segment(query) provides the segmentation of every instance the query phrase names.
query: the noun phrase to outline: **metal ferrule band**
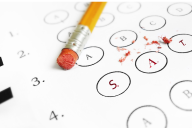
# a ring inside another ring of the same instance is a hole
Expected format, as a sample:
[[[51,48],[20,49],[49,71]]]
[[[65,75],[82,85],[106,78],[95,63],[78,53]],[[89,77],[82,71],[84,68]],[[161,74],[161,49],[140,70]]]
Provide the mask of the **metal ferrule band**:
[[[81,53],[84,48],[85,44],[86,44],[88,39],[91,34],[90,29],[86,26],[82,25],[78,25],[72,34],[65,47],[66,48],[72,49],[74,51],[78,54],[79,57]]]

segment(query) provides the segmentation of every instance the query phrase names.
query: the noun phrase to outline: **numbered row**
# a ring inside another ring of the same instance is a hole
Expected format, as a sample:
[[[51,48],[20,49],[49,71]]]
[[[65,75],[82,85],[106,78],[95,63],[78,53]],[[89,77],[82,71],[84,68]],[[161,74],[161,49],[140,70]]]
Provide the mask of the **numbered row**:
[[[155,51],[150,51],[140,54],[135,60],[135,67],[140,71],[144,73],[156,73],[164,69],[168,63],[168,61],[167,57],[163,53]],[[96,46],[93,46],[89,47],[85,47],[81,55],[78,60],[77,59],[76,65],[83,67],[86,67],[94,65],[101,61],[104,56],[104,50],[101,48]],[[174,41],[167,45],[171,50],[180,53],[187,53],[192,51],[192,44],[189,42],[192,41],[192,36],[187,34],[180,34],[172,37],[173,40]],[[30,56],[29,52],[23,51],[25,50],[21,50],[16,53],[20,59]],[[118,42],[121,41],[123,42],[121,43],[126,43],[126,41],[127,41],[125,37],[129,36],[129,35],[125,33],[129,33],[132,31],[124,31],[122,36],[119,35],[120,37]],[[0,57],[0,66],[3,66],[3,57]],[[118,39],[113,38],[117,36],[113,35],[111,39],[112,40],[118,40]],[[123,39],[123,36],[125,40],[121,40],[121,36]]]
[[[113,71],[115,72],[110,72],[102,76],[98,81],[96,86],[97,92],[101,95],[105,97],[115,97],[120,95],[126,92],[131,84],[131,79],[128,74],[125,73],[120,71]],[[190,80],[183,80],[173,85],[170,90],[169,95],[171,102],[178,108],[182,110],[188,111],[192,111],[192,106],[191,102],[192,98],[192,81]]]
[[[122,30],[117,32],[116,32],[110,37],[109,41],[112,46],[121,48],[122,47],[126,47],[134,44],[137,40],[138,36],[137,33],[131,30]],[[188,34],[178,34],[173,36],[169,38],[172,39],[172,42],[168,44],[167,44],[170,50],[175,51],[173,52],[184,53],[191,52],[192,50],[192,44],[190,43],[192,40],[192,35]],[[70,37],[72,33],[75,28],[75,26],[71,26],[63,29],[58,33],[57,38],[60,42],[67,43],[67,41]],[[134,40],[134,43],[133,42]]]
[[[190,14],[192,10],[192,6],[190,4],[184,3],[174,3],[167,8],[167,12],[171,15],[176,16],[184,16]],[[45,23],[52,24],[62,23],[63,22],[68,18],[69,14],[67,11],[63,10],[56,10],[58,11],[53,11],[47,14],[44,19]],[[141,7],[141,3],[135,2],[126,2],[118,5],[117,10],[121,13],[127,14],[132,13],[138,11]],[[101,22],[100,20],[99,23],[95,26],[104,26],[106,25],[102,25],[102,20],[106,20],[104,22],[105,24],[109,24],[110,22],[114,20],[114,16],[111,14],[109,14],[103,13],[100,18]],[[86,11],[89,6],[90,3],[84,2],[80,2],[75,5],[75,9],[82,12]],[[153,22],[150,23],[154,24]]]
[[[131,112],[130,113],[127,119],[127,127],[130,128],[140,127],[143,128],[149,127],[154,128],[166,128],[168,124],[168,119],[164,111],[157,107],[152,105],[144,105],[146,106],[142,106],[135,109]],[[99,94],[105,97],[115,97],[120,95],[126,92],[131,84],[131,79],[128,74],[125,73],[120,71],[113,71],[115,72],[110,72],[101,77],[98,82],[96,87]],[[181,110],[186,111],[192,111],[192,106],[191,102],[192,96],[192,80],[184,80],[176,83],[171,87],[168,95],[170,100],[173,104],[173,105]],[[49,120],[59,120],[64,117],[64,113],[56,113],[52,110],[50,114]],[[31,79],[32,84],[36,87],[41,86],[40,82],[45,80],[35,77]]]

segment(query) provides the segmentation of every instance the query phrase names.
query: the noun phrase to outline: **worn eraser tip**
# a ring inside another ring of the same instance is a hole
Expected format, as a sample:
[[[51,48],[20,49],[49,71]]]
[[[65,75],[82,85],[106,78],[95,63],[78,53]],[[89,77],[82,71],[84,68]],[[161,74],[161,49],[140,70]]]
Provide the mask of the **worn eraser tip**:
[[[68,70],[72,68],[75,64],[78,58],[78,57],[77,53],[70,49],[65,48],[65,50],[64,48],[57,59],[57,62],[59,66],[66,70]]]

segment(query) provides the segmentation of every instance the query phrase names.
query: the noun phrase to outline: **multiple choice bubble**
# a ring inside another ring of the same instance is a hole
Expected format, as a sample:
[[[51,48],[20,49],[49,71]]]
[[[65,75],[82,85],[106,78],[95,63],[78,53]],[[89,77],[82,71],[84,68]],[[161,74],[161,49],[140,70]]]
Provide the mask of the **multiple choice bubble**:
[[[106,74],[100,78],[98,82],[96,87],[99,94],[105,97],[114,97],[122,94],[129,88],[131,81],[130,77],[125,73],[120,71],[113,71],[115,72],[111,72]]]
[[[133,44],[132,42],[137,40],[137,35],[134,31],[128,30],[123,30],[119,31],[115,33],[111,36],[110,40],[109,40],[111,45],[115,47],[121,47],[119,48],[123,47],[126,47]]]
[[[100,17],[97,22],[96,27],[102,27],[106,26],[110,24],[114,21],[114,15],[110,13],[102,13]]]
[[[90,4],[89,2],[78,2],[77,4],[76,2],[75,8],[77,11],[81,11],[82,12],[86,11]]]
[[[148,73],[148,74],[152,73],[156,73],[160,71],[165,68],[168,62],[168,59],[167,58],[163,53],[154,51],[149,51],[151,52],[146,52],[138,56],[138,57],[135,62],[135,65],[138,70],[144,73]]]
[[[95,46],[90,46],[92,47],[88,47],[84,48],[84,49],[81,54],[81,55],[77,61],[76,63],[78,66],[85,67],[91,66],[97,63],[103,58],[104,54],[104,52],[102,48]]]
[[[148,31],[154,31],[160,29],[165,26],[166,22],[165,18],[164,18],[161,16],[149,16],[144,18],[140,21],[140,23],[139,24],[142,29]]]
[[[125,13],[126,14],[135,12],[140,9],[141,5],[140,3],[136,2],[125,2],[127,3],[122,3],[117,7],[119,8],[117,8],[120,13]]]
[[[144,106],[142,106],[134,110],[129,116],[127,122],[127,127],[130,128],[149,128],[147,127],[152,128],[166,128],[167,126],[167,118],[164,112],[160,109],[154,106],[148,105]]]
[[[60,31],[57,36],[57,38],[60,42],[67,43],[67,42],[70,37],[72,33],[75,29],[75,26],[72,26],[65,28]]]
[[[188,34],[178,34],[171,37],[172,38],[172,42],[169,44],[167,44],[169,48],[170,49],[175,52],[180,53],[187,53],[192,51],[192,35]]]
[[[167,10],[169,14],[173,15],[174,16],[183,16],[187,15],[192,12],[192,6],[190,4],[184,3],[175,3],[171,5],[170,5]]]
[[[55,24],[62,23],[67,19],[69,15],[67,11],[63,10],[55,10],[57,11],[53,11],[47,14],[44,19],[44,22],[48,24]]]
[[[181,81],[172,86],[171,90],[170,91],[170,98],[172,103],[178,108],[182,110],[188,111],[192,111],[192,81],[190,80],[183,80],[185,81]]]

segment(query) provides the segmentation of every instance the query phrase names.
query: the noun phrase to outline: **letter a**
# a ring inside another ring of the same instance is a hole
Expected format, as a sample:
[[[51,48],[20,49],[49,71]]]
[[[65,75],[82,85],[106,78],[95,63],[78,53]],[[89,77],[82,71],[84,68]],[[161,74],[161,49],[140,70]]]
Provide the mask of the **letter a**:
[[[151,64],[151,62],[155,64],[153,65],[158,64],[150,59],[149,60],[150,69],[152,67]]]
[[[147,123],[151,125],[151,124],[152,123],[147,120],[143,118],[143,121],[145,125],[145,127],[147,127]]]

